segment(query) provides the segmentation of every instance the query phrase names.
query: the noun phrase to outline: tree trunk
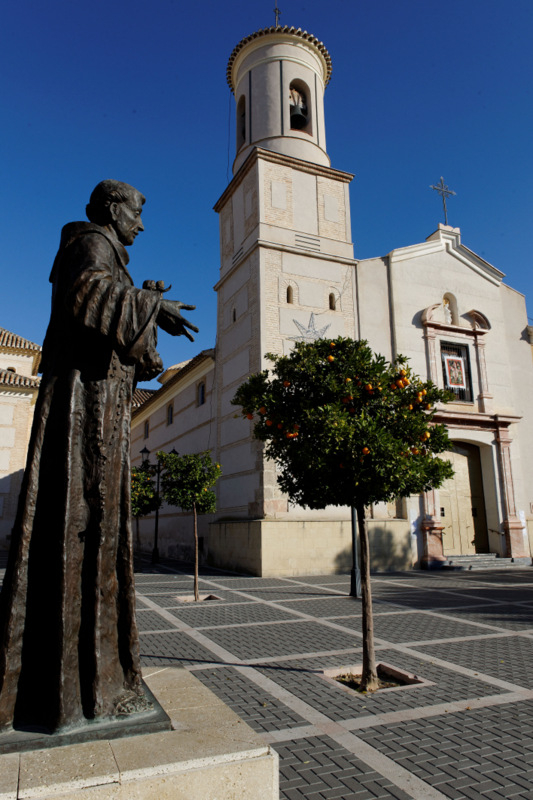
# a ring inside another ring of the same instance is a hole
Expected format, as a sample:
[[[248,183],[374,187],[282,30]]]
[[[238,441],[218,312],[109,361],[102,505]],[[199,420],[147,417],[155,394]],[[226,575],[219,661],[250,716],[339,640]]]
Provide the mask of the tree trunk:
[[[379,687],[374,645],[372,605],[370,575],[370,562],[368,528],[364,505],[356,506],[360,541],[361,569],[362,601],[363,660],[361,687],[364,691],[374,691]]]
[[[199,561],[198,542],[197,519],[196,505],[194,502],[193,507],[194,533],[195,547],[194,572],[194,597],[195,601],[199,601],[198,576],[198,567]]]

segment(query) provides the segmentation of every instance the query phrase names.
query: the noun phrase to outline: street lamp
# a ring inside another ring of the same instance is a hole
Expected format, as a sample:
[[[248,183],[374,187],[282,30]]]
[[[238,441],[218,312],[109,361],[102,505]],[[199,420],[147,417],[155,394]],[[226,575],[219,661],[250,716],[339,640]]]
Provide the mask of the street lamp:
[[[157,564],[159,561],[158,538],[159,518],[159,502],[160,480],[160,474],[161,466],[158,459],[155,467],[156,473],[156,497],[155,520],[154,543],[151,560],[152,564]],[[140,451],[142,458],[142,462],[144,466],[148,466],[150,463],[149,458],[150,452],[146,446]]]
[[[156,501],[155,518],[154,543],[151,560],[152,564],[157,564],[159,561],[158,538],[159,518],[160,477],[161,471],[161,462],[157,459],[155,468],[156,476]],[[143,465],[149,465],[150,450],[145,446],[140,452]],[[169,453],[173,455],[178,455],[178,452],[173,448]]]

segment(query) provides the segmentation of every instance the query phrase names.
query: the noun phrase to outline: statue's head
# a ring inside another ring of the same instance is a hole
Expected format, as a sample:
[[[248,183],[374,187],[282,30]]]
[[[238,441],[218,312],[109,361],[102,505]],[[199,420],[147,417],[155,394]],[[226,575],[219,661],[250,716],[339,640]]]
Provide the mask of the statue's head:
[[[87,218],[93,223],[113,229],[119,241],[124,245],[131,245],[139,231],[143,231],[144,229],[141,219],[142,206],[145,202],[145,198],[140,192],[130,185],[116,180],[108,179],[99,183],[92,192],[89,203],[86,207]]]

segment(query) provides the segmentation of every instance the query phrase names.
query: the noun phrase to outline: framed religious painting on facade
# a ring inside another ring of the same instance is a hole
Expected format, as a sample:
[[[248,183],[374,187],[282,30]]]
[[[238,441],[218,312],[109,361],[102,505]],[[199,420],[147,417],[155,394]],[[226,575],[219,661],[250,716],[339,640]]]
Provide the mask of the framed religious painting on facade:
[[[464,361],[462,357],[454,355],[447,355],[445,358],[445,363],[447,386],[453,389],[466,389],[466,378]]]

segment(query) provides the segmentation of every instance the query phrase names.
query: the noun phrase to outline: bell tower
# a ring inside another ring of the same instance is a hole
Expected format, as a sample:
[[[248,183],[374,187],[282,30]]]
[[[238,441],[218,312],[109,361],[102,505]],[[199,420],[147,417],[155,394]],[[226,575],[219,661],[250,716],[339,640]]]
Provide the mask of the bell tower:
[[[324,45],[313,36],[299,29],[275,27],[259,31],[243,39],[234,49],[230,57],[227,70],[227,80],[236,100],[236,158],[234,164],[235,175],[255,146],[314,163],[329,166],[330,162],[326,152],[324,110],[324,92],[331,75],[331,59]]]
[[[219,482],[218,523],[210,525],[209,548],[215,564],[239,567],[256,574],[266,574],[264,530],[266,524],[284,525],[312,518],[313,512],[291,507],[277,485],[274,465],[264,457],[262,445],[252,438],[253,422],[236,416],[240,409],[230,404],[237,388],[251,374],[269,367],[266,352],[288,353],[298,340],[311,341],[322,336],[356,336],[354,264],[348,188],[354,175],[331,168],[326,148],[324,93],[332,73],[331,57],[321,41],[299,28],[274,26],[255,32],[237,44],[228,60],[227,79],[236,101],[236,151],[232,180],[214,207],[220,218],[221,267],[219,280],[215,287],[218,297],[216,367],[217,373],[217,455],[224,472]],[[240,554],[234,563],[227,554],[231,552]]]

